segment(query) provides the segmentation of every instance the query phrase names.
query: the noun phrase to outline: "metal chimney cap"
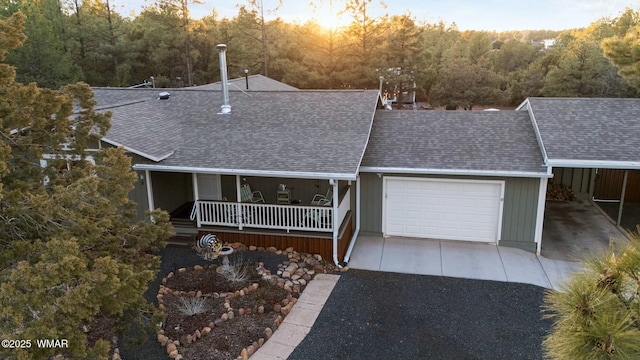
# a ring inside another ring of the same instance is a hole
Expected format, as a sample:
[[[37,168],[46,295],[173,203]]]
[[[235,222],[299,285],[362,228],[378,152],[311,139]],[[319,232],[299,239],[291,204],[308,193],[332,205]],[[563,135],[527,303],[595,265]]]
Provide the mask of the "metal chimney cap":
[[[219,44],[215,47],[220,51],[226,50],[227,46],[226,44]]]

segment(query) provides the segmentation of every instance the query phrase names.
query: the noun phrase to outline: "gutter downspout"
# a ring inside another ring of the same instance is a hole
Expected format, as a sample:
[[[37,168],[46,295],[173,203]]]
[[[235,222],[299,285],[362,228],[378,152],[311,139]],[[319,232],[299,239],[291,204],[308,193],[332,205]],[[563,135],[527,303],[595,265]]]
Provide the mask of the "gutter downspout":
[[[332,239],[332,243],[333,261],[337,268],[343,268],[338,259],[338,235],[339,231],[338,226],[338,183],[335,179],[330,179],[329,183],[333,188],[333,197],[332,202],[333,206],[332,213],[332,226],[333,230]]]
[[[360,228],[360,199],[361,195],[360,188],[360,176],[358,175],[356,179],[356,227],[351,239],[350,244],[348,248],[343,261],[343,265],[347,265],[350,259],[350,256],[352,252],[357,238],[359,234]]]
[[[536,244],[536,255],[540,256],[541,252],[541,248],[542,236],[544,224],[544,219],[546,204],[546,195],[548,184],[548,177],[541,177],[540,179],[538,199],[538,204],[536,214],[536,224],[534,232],[534,241]],[[548,166],[547,170],[547,174],[552,177],[552,168]]]
[[[148,202],[148,207],[149,211],[151,211],[155,210],[153,191],[152,179],[151,178],[150,171],[145,169],[146,186]],[[155,223],[155,219],[152,215],[151,220],[154,224]]]

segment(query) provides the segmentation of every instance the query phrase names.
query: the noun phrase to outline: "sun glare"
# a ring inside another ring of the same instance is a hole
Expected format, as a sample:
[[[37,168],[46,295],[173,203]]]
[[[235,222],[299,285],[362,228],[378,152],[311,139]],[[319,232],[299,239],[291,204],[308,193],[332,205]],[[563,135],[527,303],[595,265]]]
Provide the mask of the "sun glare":
[[[336,14],[332,14],[327,10],[321,9],[317,9],[311,13],[310,18],[317,23],[325,30],[338,30],[341,28],[347,27],[350,23],[349,17],[343,14],[342,15]]]

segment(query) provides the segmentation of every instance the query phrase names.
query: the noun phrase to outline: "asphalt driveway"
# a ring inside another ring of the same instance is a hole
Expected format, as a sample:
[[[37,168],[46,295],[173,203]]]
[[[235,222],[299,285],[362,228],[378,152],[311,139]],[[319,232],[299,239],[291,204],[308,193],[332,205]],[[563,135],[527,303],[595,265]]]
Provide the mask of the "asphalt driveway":
[[[541,343],[550,326],[551,322],[542,318],[541,306],[545,289],[533,285],[431,276],[351,270],[341,276],[310,332],[289,357],[290,360],[329,359],[543,359]]]

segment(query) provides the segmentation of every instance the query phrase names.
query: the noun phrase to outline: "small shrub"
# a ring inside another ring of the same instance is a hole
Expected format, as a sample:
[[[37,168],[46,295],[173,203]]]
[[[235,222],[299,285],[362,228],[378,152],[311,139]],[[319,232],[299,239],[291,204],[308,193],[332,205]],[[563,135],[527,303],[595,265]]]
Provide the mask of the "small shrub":
[[[201,298],[191,297],[179,297],[180,304],[178,306],[178,310],[183,314],[187,316],[192,316],[204,313],[206,306],[206,298],[200,297]]]
[[[242,258],[234,259],[234,261],[230,266],[229,270],[223,271],[222,276],[227,280],[233,283],[246,283],[255,277],[256,274],[252,264],[247,262],[244,262]]]

